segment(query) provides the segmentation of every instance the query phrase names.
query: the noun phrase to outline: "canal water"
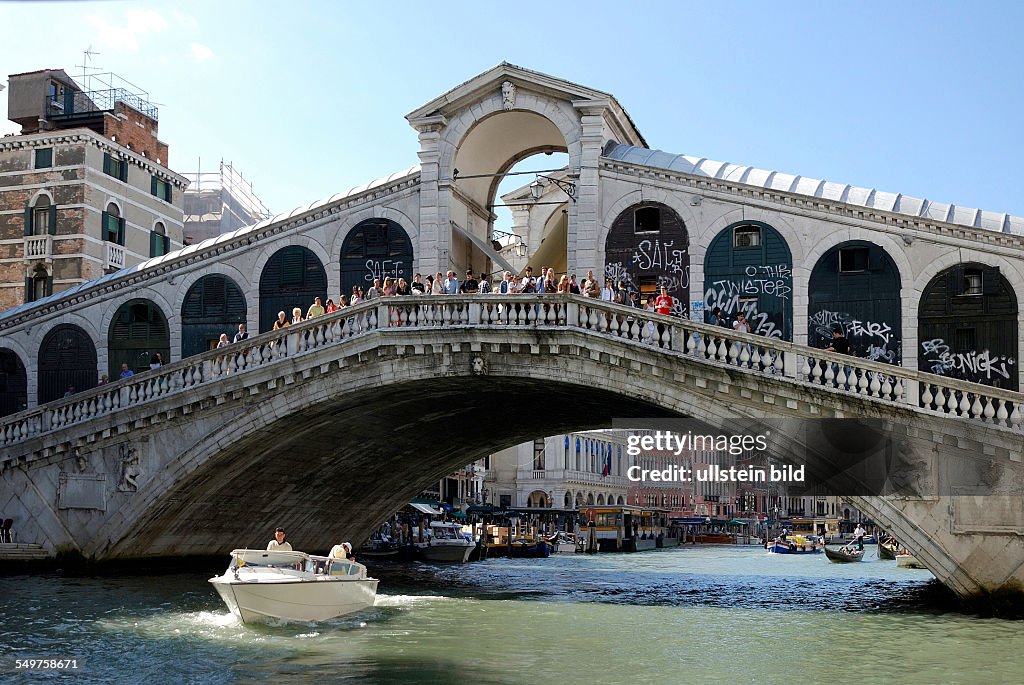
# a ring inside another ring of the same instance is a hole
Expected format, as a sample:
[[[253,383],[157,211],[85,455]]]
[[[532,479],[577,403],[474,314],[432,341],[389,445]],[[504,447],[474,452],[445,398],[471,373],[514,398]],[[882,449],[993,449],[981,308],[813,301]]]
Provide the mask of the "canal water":
[[[317,625],[244,626],[232,618],[206,579],[222,570],[109,578],[74,578],[51,575],[0,578],[0,682],[149,683],[474,683],[901,683],[1021,683],[1024,672],[1024,623],[956,613],[928,571],[897,569],[895,563],[870,557],[859,564],[833,565],[820,556],[767,555],[762,549],[708,546],[622,555],[560,555],[538,560],[497,559],[460,566],[413,564],[373,569],[381,581],[376,607],[361,614]],[[30,674],[12,670],[14,658],[75,658],[79,667],[75,672]]]

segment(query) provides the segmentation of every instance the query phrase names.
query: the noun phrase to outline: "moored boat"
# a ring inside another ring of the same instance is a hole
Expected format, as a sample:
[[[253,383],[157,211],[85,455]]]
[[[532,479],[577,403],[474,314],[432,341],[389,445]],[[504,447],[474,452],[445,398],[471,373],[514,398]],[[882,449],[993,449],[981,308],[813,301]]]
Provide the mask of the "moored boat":
[[[417,545],[419,553],[422,559],[427,561],[465,563],[476,546],[462,534],[462,528],[461,524],[434,521],[429,524],[430,535],[428,540]]]
[[[837,563],[845,563],[861,561],[865,553],[865,549],[858,549],[848,546],[834,549],[824,546],[823,549],[826,557],[831,561]]]
[[[900,568],[925,569],[926,567],[917,560],[913,555],[908,552],[904,552],[896,555],[896,565]]]
[[[767,549],[769,553],[782,554],[812,554],[821,552],[823,545],[819,545],[818,540],[810,536],[796,535],[791,535],[784,538],[778,538],[772,541],[767,544]]]
[[[895,560],[900,546],[891,538],[886,539],[880,539],[878,543],[878,558],[884,560]]]
[[[364,545],[359,548],[358,557],[383,561],[388,560],[394,560],[398,559],[401,549],[400,544],[395,540],[385,535],[376,532]]]
[[[310,622],[323,621],[363,610],[374,604],[378,580],[367,576],[365,567],[353,561],[311,555],[296,551],[273,551],[238,549],[231,552],[231,562],[224,573],[209,580],[230,610],[245,623],[264,623],[277,620]]]

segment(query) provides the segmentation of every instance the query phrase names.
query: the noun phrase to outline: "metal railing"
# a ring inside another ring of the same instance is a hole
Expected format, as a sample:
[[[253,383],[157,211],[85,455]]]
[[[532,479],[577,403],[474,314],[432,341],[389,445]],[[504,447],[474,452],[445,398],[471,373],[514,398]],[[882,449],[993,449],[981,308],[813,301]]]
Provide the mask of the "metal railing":
[[[122,380],[0,419],[0,445],[11,445],[106,414],[204,386],[375,332],[475,327],[578,331],[649,348],[697,363],[726,367],[744,373],[823,388],[837,395],[904,407],[929,414],[959,418],[1019,432],[1024,428],[1024,394],[829,352],[574,295],[510,295],[488,294],[465,296],[415,296],[379,298],[217,350],[213,350]]]

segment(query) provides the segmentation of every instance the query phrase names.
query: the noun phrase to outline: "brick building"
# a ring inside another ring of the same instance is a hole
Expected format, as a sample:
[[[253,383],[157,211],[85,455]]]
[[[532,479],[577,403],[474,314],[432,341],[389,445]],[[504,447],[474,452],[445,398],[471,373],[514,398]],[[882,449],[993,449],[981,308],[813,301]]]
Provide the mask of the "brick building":
[[[8,119],[21,126],[21,133],[0,138],[0,310],[30,302],[183,246],[182,195],[188,180],[167,168],[168,146],[158,139],[158,111],[138,89],[112,75],[90,77],[91,90],[84,90],[61,69],[49,69],[9,76]]]

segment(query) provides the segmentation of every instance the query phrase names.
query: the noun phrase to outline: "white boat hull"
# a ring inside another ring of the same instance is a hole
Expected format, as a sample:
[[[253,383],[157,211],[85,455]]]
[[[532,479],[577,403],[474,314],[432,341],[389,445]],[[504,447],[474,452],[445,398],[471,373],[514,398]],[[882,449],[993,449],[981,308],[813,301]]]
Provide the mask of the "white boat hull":
[[[466,563],[474,547],[472,544],[462,545],[437,545],[431,544],[420,547],[420,552],[423,559],[427,561],[445,562]]]
[[[374,605],[378,579],[367,577],[365,567],[352,561],[310,555],[300,552],[288,551],[233,550],[231,564],[225,573],[209,580],[232,613],[246,623],[263,623],[277,621],[319,622],[360,611]]]
[[[271,621],[294,621],[315,622],[327,620],[364,610],[374,604],[378,581],[374,579],[355,580],[327,578],[315,581],[276,582],[272,583],[228,580],[221,577],[210,580],[229,609],[245,623],[265,623]]]

